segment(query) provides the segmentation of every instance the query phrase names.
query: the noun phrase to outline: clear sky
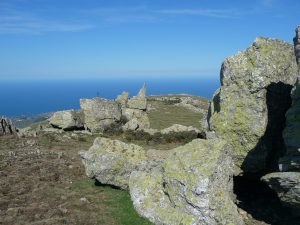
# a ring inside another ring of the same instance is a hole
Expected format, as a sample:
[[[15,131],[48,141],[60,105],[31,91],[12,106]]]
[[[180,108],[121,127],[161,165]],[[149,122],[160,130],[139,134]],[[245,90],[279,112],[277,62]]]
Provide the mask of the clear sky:
[[[221,63],[227,57],[249,46],[257,36],[277,38],[292,42],[296,25],[300,22],[300,0],[162,0],[0,0],[0,80],[11,79],[76,79],[85,78],[122,77],[218,77]]]

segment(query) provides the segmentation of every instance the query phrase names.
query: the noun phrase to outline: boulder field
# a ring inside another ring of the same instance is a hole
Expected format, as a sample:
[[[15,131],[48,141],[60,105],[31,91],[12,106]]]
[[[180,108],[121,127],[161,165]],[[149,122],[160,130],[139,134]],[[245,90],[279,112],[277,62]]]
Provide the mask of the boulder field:
[[[93,132],[102,132],[105,130],[115,126],[120,126],[124,125],[123,129],[126,130],[150,129],[150,124],[148,116],[146,112],[147,108],[146,87],[145,83],[136,97],[129,98],[129,92],[124,92],[115,99],[117,100],[110,100],[101,98],[85,99],[80,99],[80,110],[68,110],[56,112],[49,120],[51,126],[68,131],[84,129]]]
[[[276,39],[262,38],[257,38],[249,48],[225,60],[222,65],[220,77],[221,86],[216,92],[211,103],[207,117],[208,129],[205,135],[207,139],[196,139],[189,143],[171,150],[165,158],[152,159],[142,147],[104,138],[96,139],[89,151],[80,153],[87,175],[92,178],[96,178],[101,183],[117,186],[123,189],[128,189],[135,208],[139,214],[157,225],[240,225],[245,224],[234,203],[233,186],[233,175],[254,174],[260,178],[270,186],[278,195],[283,205],[290,207],[295,215],[299,216],[300,200],[299,151],[300,147],[299,104],[300,94],[297,78],[299,74],[297,63],[299,59],[299,36],[300,28],[297,28],[297,34],[294,47],[288,43]],[[132,100],[132,110],[145,110],[145,107],[134,107],[135,103],[141,100],[137,97]],[[125,94],[118,98],[121,103],[126,106]],[[137,96],[144,96],[143,91]],[[137,127],[134,122],[131,127]]]

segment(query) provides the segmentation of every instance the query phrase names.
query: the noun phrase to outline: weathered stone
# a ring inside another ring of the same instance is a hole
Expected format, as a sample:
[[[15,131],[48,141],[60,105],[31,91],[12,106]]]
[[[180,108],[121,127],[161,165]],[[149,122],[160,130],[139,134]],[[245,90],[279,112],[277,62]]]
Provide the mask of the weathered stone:
[[[129,121],[135,118],[139,118],[145,116],[143,115],[147,115],[148,114],[144,111],[137,109],[123,108],[122,111],[122,116],[124,120],[128,122]]]
[[[300,170],[300,86],[299,79],[293,90],[292,95],[293,102],[291,108],[287,111],[286,116],[286,126],[283,133],[283,137],[285,142],[286,149],[286,153],[284,157],[280,159],[279,166],[280,166],[280,170],[284,171],[293,170]]]
[[[128,187],[129,177],[132,171],[140,169],[142,170],[145,169],[146,161],[147,159],[145,150],[141,147],[133,144],[127,144],[117,140],[113,140],[105,138],[96,138],[92,147],[86,152],[79,152],[86,171],[87,176],[91,178],[96,178],[100,183],[107,184],[117,186],[123,189],[127,189]]]
[[[119,121],[120,121],[121,117],[121,107],[119,103],[114,101],[110,101],[103,99],[97,98],[93,98],[95,99],[80,99],[80,105],[83,110],[84,114],[85,127],[93,132],[106,130],[105,129],[108,127],[114,124]]]
[[[129,95],[129,93],[127,92],[123,92],[121,95],[117,96],[116,100],[115,101],[121,104],[122,107],[126,107],[128,101]]]
[[[2,117],[0,119],[0,136],[7,135],[12,135],[17,134],[18,130],[9,119]]]
[[[233,150],[233,157],[235,164],[246,172],[257,172],[272,168],[276,169],[279,156],[284,152],[284,146],[282,136],[285,120],[284,116],[291,103],[289,93],[297,78],[297,66],[293,47],[289,44],[279,40],[263,38],[257,38],[252,46],[234,56],[229,58],[223,63],[221,71],[221,88],[217,91],[211,104],[209,122],[210,130],[215,132],[217,136],[229,142]]]
[[[262,177],[262,180],[268,184],[270,188],[271,188],[276,192],[282,203],[286,206],[291,208],[293,213],[294,213],[296,217],[300,215],[300,172],[278,172],[276,173],[272,173]]]
[[[132,109],[136,109],[145,110],[147,109],[147,105],[146,92],[146,84],[144,84],[142,88],[139,92],[137,96],[135,96],[132,98],[128,100],[127,107]]]
[[[237,208],[231,199],[232,185],[232,163],[225,142],[216,139],[212,141],[196,139],[184,146],[176,148],[170,157],[166,161],[161,168],[152,169],[150,172],[138,171],[132,172],[129,183],[131,197],[135,208],[139,214],[147,218],[155,224],[174,225],[178,224],[183,225],[223,225],[232,224],[236,225],[243,224],[242,220],[238,213]]]
[[[125,130],[138,130],[149,129],[150,127],[150,122],[148,117],[147,114],[145,114],[140,117],[131,119],[131,120],[126,123],[122,128]]]
[[[161,131],[162,134],[176,133],[185,132],[194,132],[199,133],[201,132],[197,129],[191,126],[186,126],[178,124],[175,124],[171,126],[162,130]]]
[[[76,130],[84,128],[83,116],[83,112],[82,111],[70,110],[65,110],[67,111],[63,111],[55,112],[51,118],[50,117],[49,122],[52,126],[65,130]]]

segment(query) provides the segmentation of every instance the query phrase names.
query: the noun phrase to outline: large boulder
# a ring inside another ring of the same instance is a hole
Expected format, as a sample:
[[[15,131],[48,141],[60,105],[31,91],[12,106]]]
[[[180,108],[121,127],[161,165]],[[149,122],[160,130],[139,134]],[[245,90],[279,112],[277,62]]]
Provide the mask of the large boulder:
[[[137,96],[135,96],[132,98],[128,100],[127,107],[133,109],[146,110],[147,108],[146,90],[146,84],[144,84],[142,88],[139,92]]]
[[[55,112],[51,118],[50,117],[49,122],[52,126],[65,130],[76,130],[84,128],[83,116],[83,112],[82,111],[72,110],[65,110],[67,111],[63,111]]]
[[[2,117],[0,119],[0,136],[7,135],[12,135],[17,134],[18,130],[9,119]]]
[[[150,172],[138,171],[133,171],[130,177],[129,185],[131,198],[135,208],[140,215],[147,218],[155,224],[162,225],[226,225],[231,224],[238,225],[243,224],[242,220],[238,213],[237,208],[231,198],[232,186],[232,163],[226,143],[217,139],[213,140],[203,140],[197,139],[184,146],[176,148],[170,157],[166,161],[161,168],[152,169]]]
[[[84,115],[85,127],[93,132],[102,131],[111,126],[115,124],[121,120],[121,105],[117,102],[99,98],[95,98],[93,99],[80,99],[80,104],[81,108],[83,111]]]
[[[106,138],[96,138],[92,147],[86,152],[79,152],[86,171],[87,176],[91,178],[96,178],[100,183],[105,184],[113,185],[119,187],[123,189],[127,189],[129,181],[130,174],[135,170],[145,170],[147,166],[147,159],[145,150],[141,147],[133,144],[128,144],[117,140],[113,140]]]
[[[285,124],[285,114],[287,110],[291,105],[290,92],[296,81],[297,75],[297,66],[293,46],[280,40],[264,38],[257,38],[253,44],[246,50],[226,59],[222,66],[221,73],[221,87],[215,94],[210,107],[209,124],[209,129],[215,132],[216,136],[228,141],[231,145],[233,152],[233,158],[236,165],[246,172],[259,172],[270,169],[276,169],[277,165],[278,159],[284,152],[284,144],[282,136],[282,131]]]
[[[268,184],[270,188],[272,188],[277,194],[279,198],[283,204],[284,205],[290,208],[295,215],[298,216],[300,215],[300,172],[279,172],[275,173],[267,174],[266,176],[262,177],[262,180]]]

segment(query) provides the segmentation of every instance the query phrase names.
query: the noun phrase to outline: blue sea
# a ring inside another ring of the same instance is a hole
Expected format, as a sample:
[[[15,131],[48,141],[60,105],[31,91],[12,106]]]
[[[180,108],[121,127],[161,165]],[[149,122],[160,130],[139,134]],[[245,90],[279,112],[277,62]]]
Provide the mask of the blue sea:
[[[91,80],[78,80],[24,81],[0,81],[0,88],[1,92],[0,97],[1,108],[0,106],[0,115],[10,116],[31,115],[69,109],[79,109],[79,98],[86,98],[101,97],[111,99],[115,99],[117,95],[124,91],[128,91],[132,96],[136,95],[139,90],[145,81],[147,85],[147,95],[174,94],[185,93],[205,97],[210,99],[215,91],[219,86],[219,78],[209,78],[189,78],[187,79],[113,79]]]

